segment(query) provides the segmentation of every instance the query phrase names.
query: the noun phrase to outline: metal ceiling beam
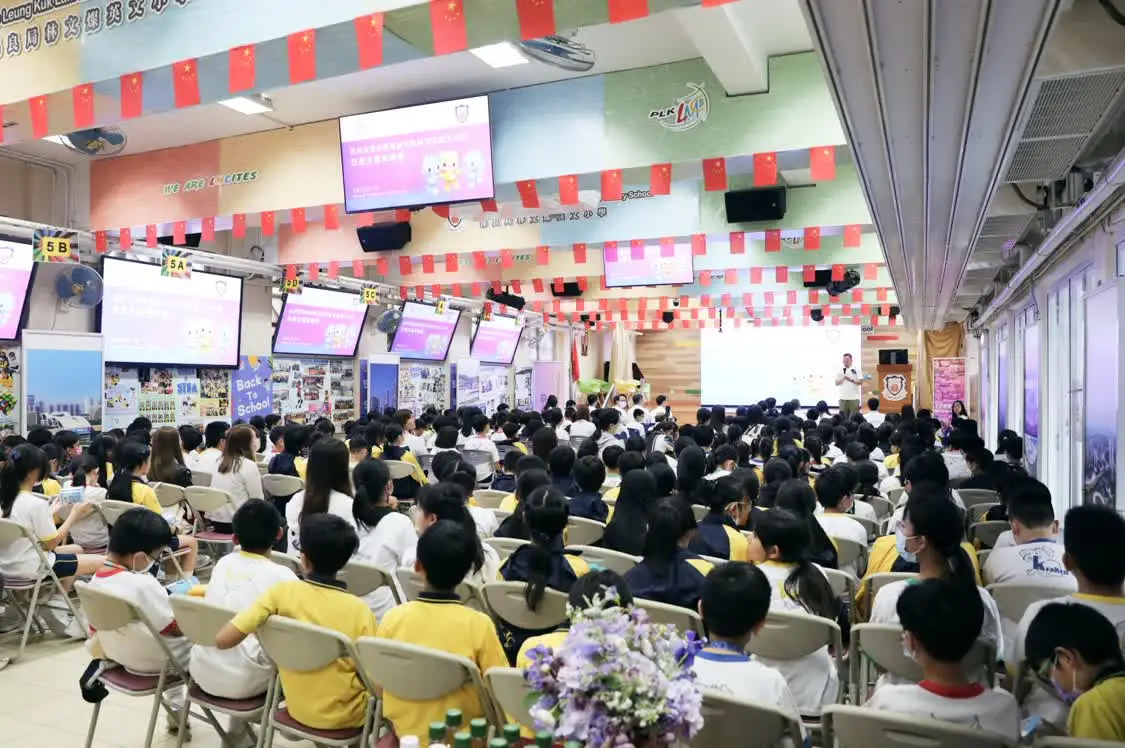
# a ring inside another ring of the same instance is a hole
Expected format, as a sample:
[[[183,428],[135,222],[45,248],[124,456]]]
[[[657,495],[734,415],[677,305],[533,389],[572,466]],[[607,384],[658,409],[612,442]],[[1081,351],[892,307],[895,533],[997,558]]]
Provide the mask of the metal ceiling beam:
[[[946,321],[1000,176],[1017,121],[1028,97],[1032,77],[1063,2],[1059,0],[800,0],[855,158],[861,183],[884,247],[887,263],[907,325],[924,329],[941,327]]]

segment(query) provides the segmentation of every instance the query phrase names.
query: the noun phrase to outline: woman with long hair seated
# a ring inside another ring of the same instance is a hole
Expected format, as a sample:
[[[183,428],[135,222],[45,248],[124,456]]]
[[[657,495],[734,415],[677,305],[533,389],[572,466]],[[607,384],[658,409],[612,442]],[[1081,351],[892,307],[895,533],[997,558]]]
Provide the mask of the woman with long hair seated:
[[[622,480],[616,503],[612,507],[613,511],[599,545],[608,549],[636,556],[642,555],[645,547],[649,510],[657,496],[655,479],[646,469],[636,469],[628,472]]]
[[[387,466],[380,460],[366,459],[356,465],[352,472],[355,491],[352,507],[359,543],[355,556],[359,560],[372,564],[391,574],[399,568],[413,568],[416,554],[417,536],[414,525],[407,515],[397,511],[394,498],[391,494],[392,484]],[[395,605],[390,588],[381,587],[364,598],[378,619]]]
[[[661,499],[650,513],[642,561],[624,576],[636,597],[696,610],[704,579],[713,565],[688,549],[688,541],[697,525],[691,508],[683,498],[674,496]]]

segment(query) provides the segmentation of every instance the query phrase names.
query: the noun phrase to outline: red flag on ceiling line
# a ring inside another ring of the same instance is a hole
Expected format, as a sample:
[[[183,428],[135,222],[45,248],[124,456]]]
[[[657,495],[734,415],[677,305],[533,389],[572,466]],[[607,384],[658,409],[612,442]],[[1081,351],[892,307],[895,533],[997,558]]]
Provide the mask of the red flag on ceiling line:
[[[352,270],[354,278],[364,279],[366,274],[363,260],[352,260]]]
[[[781,249],[781,231],[776,229],[774,229],[765,231],[765,252],[779,252]]]
[[[88,128],[93,126],[95,121],[95,112],[92,84],[86,83],[73,87],[72,92],[72,104],[74,125],[76,129]]]
[[[701,7],[707,8],[712,7],[716,7],[736,1],[734,0],[702,0]]]
[[[275,231],[276,216],[274,211],[263,211],[260,216],[261,220],[261,228],[263,235],[268,236],[274,235]]]
[[[29,101],[29,105],[32,124],[32,130],[34,138],[41,138],[45,137],[49,134],[48,109],[47,97],[44,95],[32,97]]]
[[[202,219],[201,226],[201,240],[205,242],[212,242],[215,238],[215,218],[211,216]]]
[[[196,106],[200,104],[200,93],[197,62],[194,58],[173,63],[174,102],[177,108]]]
[[[671,179],[672,167],[670,163],[663,163],[661,164],[653,164],[650,169],[650,193],[655,196],[669,195],[671,191]]]
[[[383,61],[383,45],[384,15],[381,11],[358,17],[354,22],[356,33],[360,69],[369,69],[381,65]]]
[[[507,269],[513,267],[514,263],[514,252],[510,249],[501,249],[500,252],[501,267]]]
[[[603,202],[612,201],[621,201],[623,194],[622,170],[618,169],[605,170],[601,174],[601,199]]]
[[[867,263],[864,267],[864,280],[877,280],[878,268],[876,263]]]
[[[435,269],[434,256],[430,254],[422,254],[421,261],[422,272],[425,274],[432,274]]]
[[[474,251],[472,254],[473,265],[475,270],[481,270],[485,269],[487,261],[486,254],[482,251]]]
[[[763,268],[755,266],[750,268],[750,284],[761,284],[763,275]]]
[[[519,21],[521,36],[523,40],[535,39],[556,34],[556,27],[554,9],[554,0],[516,0],[516,7]]]
[[[701,271],[699,279],[699,285],[705,287],[709,287],[711,284],[711,275],[710,271]]]
[[[284,279],[289,280],[295,280],[297,277],[297,266],[292,264],[288,264],[285,267]]]
[[[445,253],[445,270],[450,273],[457,272],[459,268],[459,255],[456,253]]]
[[[324,206],[324,227],[328,230],[339,230],[339,217],[338,208],[335,204]]]
[[[706,234],[693,234],[691,238],[692,255],[696,256],[705,256],[707,247]],[[662,258],[664,255],[663,249],[665,240],[662,239]],[[674,244],[670,238],[668,242],[673,248]],[[670,256],[674,255],[674,248],[668,255]]]
[[[327,274],[329,279],[337,279],[339,276],[339,261],[331,261],[328,263],[328,267]]]
[[[121,90],[120,97],[121,119],[137,118],[143,114],[143,100],[144,74],[138,72],[121,76],[120,81]]]
[[[753,154],[753,182],[755,187],[770,186],[775,185],[778,179],[777,156],[776,152],[764,152]]]
[[[804,230],[803,244],[806,251],[815,251],[820,249],[821,232],[819,227],[806,227]]]
[[[186,222],[182,221],[177,221],[173,223],[173,246],[183,246],[186,242]]]
[[[251,44],[235,47],[229,50],[228,57],[228,89],[231,94],[255,88],[256,82],[256,53],[255,46]]]
[[[559,189],[560,203],[563,205],[578,205],[579,199],[578,180],[576,175],[566,175],[559,177]]]
[[[295,208],[290,211],[292,229],[294,233],[304,233],[307,228],[307,223],[306,212],[304,208]]]
[[[308,279],[312,282],[318,281],[320,273],[319,270],[319,263],[309,263],[307,266]]]
[[[146,227],[146,246],[150,248],[155,248],[158,244],[158,236],[156,224],[148,224]]]
[[[528,208],[536,208],[540,207],[539,199],[535,180],[523,180],[516,183],[523,207]]]
[[[106,231],[95,231],[95,249],[98,254],[101,254],[107,251],[108,247],[108,237]]]
[[[844,280],[845,270],[845,266],[841,264],[834,264],[831,268],[831,281],[840,281]]]
[[[573,260],[575,264],[585,264],[587,260],[587,247],[585,243],[575,243],[572,248],[573,252]]]
[[[376,272],[378,276],[384,277],[389,275],[389,260],[385,257],[379,257],[376,261]]]
[[[844,226],[844,241],[843,246],[846,248],[856,248],[861,246],[862,240],[862,226],[858,224],[852,224]]]
[[[232,215],[232,236],[235,238],[244,238],[246,233],[246,216],[242,213],[237,213]]]
[[[315,79],[317,74],[316,53],[316,33],[315,28],[291,34],[287,37],[289,80],[290,84],[295,84]]]
[[[480,201],[482,211],[488,213],[494,213],[498,212],[498,207],[496,199],[485,199]]]
[[[608,0],[608,16],[610,23],[619,23],[626,22],[643,18],[649,15],[648,0]]]
[[[399,271],[401,275],[410,275],[412,271],[412,261],[410,256],[399,256]]]
[[[703,165],[704,185],[706,191],[726,191],[728,186],[726,159],[722,157],[703,159]]]
[[[729,233],[729,248],[731,254],[745,254],[746,249],[745,240],[745,232],[737,231]]]
[[[725,283],[729,285],[733,285],[737,284],[738,280],[738,269],[727,269],[725,272]]]
[[[803,268],[803,281],[806,283],[811,283],[815,282],[816,276],[816,267],[813,265],[805,265]]]
[[[548,246],[538,246],[536,249],[536,264],[542,266],[550,264],[550,250]]]
[[[124,227],[119,230],[119,245],[122,249],[127,250],[131,248],[132,244],[131,231],[131,227]]]
[[[788,283],[788,267],[784,266],[779,266],[775,268],[775,281],[778,283]]]
[[[430,15],[433,37],[434,55],[442,55],[462,51],[468,48],[467,30],[463,4],[463,0],[430,0]]]
[[[630,241],[630,251],[632,260],[639,261],[644,259],[645,251],[645,244],[643,240],[634,239]]]
[[[835,146],[818,146],[810,150],[810,178],[815,181],[830,181],[836,178]]]

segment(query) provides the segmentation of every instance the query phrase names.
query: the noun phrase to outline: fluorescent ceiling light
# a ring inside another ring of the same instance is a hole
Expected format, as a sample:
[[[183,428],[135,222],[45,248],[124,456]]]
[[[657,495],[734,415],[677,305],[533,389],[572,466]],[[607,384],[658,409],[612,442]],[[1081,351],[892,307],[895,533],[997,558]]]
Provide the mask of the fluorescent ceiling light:
[[[508,42],[502,42],[471,49],[471,53],[490,66],[495,69],[505,68],[528,63],[528,59],[512,44]]]
[[[60,145],[67,145],[66,141],[62,135],[52,135],[41,139],[42,140]]]
[[[219,101],[218,104],[245,115],[255,115],[268,113],[273,111],[272,102],[263,96],[256,96],[252,97],[237,97]]]

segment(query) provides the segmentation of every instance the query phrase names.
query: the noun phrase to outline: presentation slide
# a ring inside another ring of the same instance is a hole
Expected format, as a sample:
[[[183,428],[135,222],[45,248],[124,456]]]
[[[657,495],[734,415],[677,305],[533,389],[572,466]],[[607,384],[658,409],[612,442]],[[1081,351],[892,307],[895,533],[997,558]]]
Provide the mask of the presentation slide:
[[[694,282],[694,267],[690,243],[659,244],[651,243],[637,248],[626,246],[603,248],[604,274],[607,288],[639,286],[689,284]]]
[[[105,257],[103,261],[104,295],[100,310],[100,331],[103,336],[105,362],[116,363],[234,367],[238,365],[241,317],[242,279],[194,270],[189,278],[162,276],[160,265]]]
[[[354,357],[369,306],[364,303],[360,294],[318,288],[304,287],[301,294],[287,294],[282,312],[276,328],[272,352],[281,355],[301,355]]]
[[[345,204],[346,212],[353,213],[401,207],[487,199],[494,197],[488,96],[476,97],[341,118],[340,127]]]
[[[0,240],[0,340],[13,340],[19,336],[19,329],[32,274],[33,262],[33,252],[31,244],[26,244]]]
[[[722,332],[715,328],[701,329],[701,401],[713,405],[742,405],[754,403],[771,396],[781,401],[798,398],[802,405],[812,405],[821,400],[835,406],[839,399],[834,379],[845,353],[851,353],[857,363],[860,358],[861,330],[860,326],[761,327],[734,327],[727,325]]]
[[[470,350],[470,357],[484,363],[510,365],[514,358],[523,329],[517,318],[509,316],[493,315],[490,320],[479,322]]]
[[[402,311],[402,316],[389,351],[405,358],[442,361],[446,358],[461,314],[459,310],[449,308],[440,315],[434,305],[406,301]]]

